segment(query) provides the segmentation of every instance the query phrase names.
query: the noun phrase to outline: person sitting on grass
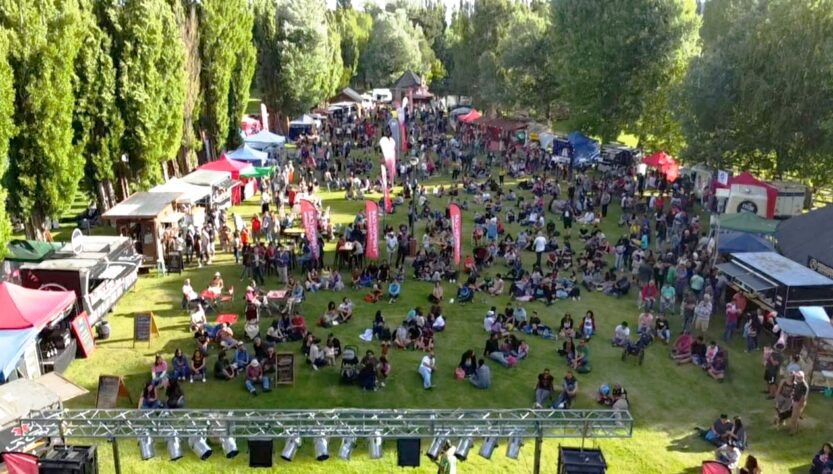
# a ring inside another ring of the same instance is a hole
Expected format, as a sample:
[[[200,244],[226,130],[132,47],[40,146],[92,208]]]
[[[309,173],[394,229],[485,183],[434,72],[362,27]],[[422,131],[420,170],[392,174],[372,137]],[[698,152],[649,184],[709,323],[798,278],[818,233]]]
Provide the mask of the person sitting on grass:
[[[578,382],[575,378],[572,371],[567,371],[562,382],[562,392],[552,406],[553,409],[569,409],[578,393]]]
[[[318,369],[327,365],[327,361],[323,351],[321,350],[320,345],[320,339],[313,337],[310,345],[308,351],[308,361],[313,369],[313,370],[318,371]]]
[[[368,391],[376,391],[377,389],[376,385],[377,381],[376,379],[377,375],[376,367],[378,362],[372,350],[368,350],[360,362],[359,383],[363,390]]]
[[[235,377],[237,372],[229,361],[225,350],[221,350],[218,355],[218,358],[214,365],[214,377],[219,380],[230,380]]]
[[[267,328],[266,337],[267,342],[274,344],[287,341],[287,336],[281,326],[281,320],[275,318],[271,325]]]
[[[583,318],[581,322],[581,328],[582,334],[585,339],[590,339],[595,333],[596,329],[596,325],[593,311],[588,310]]]
[[[152,378],[151,379],[155,386],[165,386],[168,380],[168,366],[160,354],[156,354],[154,362],[152,366],[151,374]]]
[[[401,292],[401,287],[400,283],[396,281],[392,281],[388,286],[389,304],[393,304],[399,297]]]
[[[727,444],[730,440],[730,434],[734,424],[729,419],[728,414],[721,414],[718,419],[717,418],[709,429],[704,429],[699,427],[695,427],[695,431],[705,440],[719,447]]]
[[[500,273],[498,273],[495,278],[495,279],[492,283],[488,288],[488,293],[492,296],[501,296],[505,290],[505,284]]]
[[[229,349],[237,346],[238,341],[234,339],[234,335],[233,331],[227,323],[223,323],[217,333],[217,339],[220,345],[224,349]]]
[[[538,380],[535,391],[535,400],[534,408],[539,409],[543,408],[543,405],[547,403],[551,397],[554,391],[554,378],[550,373],[550,369],[545,368],[542,373],[538,375]]]
[[[467,282],[460,285],[457,292],[457,299],[458,303],[462,304],[467,303],[472,301],[474,296],[474,292]]]
[[[144,387],[138,403],[138,409],[159,409],[164,407],[163,402],[158,399],[157,388],[153,381],[149,381]]]
[[[426,390],[433,388],[432,377],[434,371],[436,367],[436,360],[433,351],[422,357],[418,371],[423,380],[423,388]]]
[[[696,338],[692,344],[691,349],[691,361],[694,365],[702,367],[705,364],[707,347],[705,343],[702,335]]]
[[[202,383],[206,381],[206,361],[205,356],[198,348],[193,354],[190,363],[190,375],[189,382],[193,383],[195,376],[202,379]]]
[[[715,459],[719,462],[727,466],[731,470],[737,469],[741,456],[741,452],[739,448],[728,444],[724,444],[719,446],[715,453]]]
[[[212,339],[211,335],[208,332],[205,327],[197,329],[194,335],[194,338],[197,345],[197,349],[201,351],[203,354],[207,354],[209,349],[209,344],[211,343]]]
[[[524,340],[520,340],[518,343],[516,348],[511,351],[511,355],[518,360],[522,360],[527,358],[529,354],[530,349],[528,343]]]
[[[706,369],[709,376],[718,381],[721,382],[724,380],[725,374],[728,364],[728,359],[727,355],[725,351],[720,351],[714,358],[711,363]]]
[[[176,380],[184,380],[191,377],[189,360],[183,355],[181,348],[176,348],[172,361],[173,373],[172,378]]]
[[[197,304],[195,309],[190,313],[190,328],[192,331],[196,331],[206,326],[207,320],[204,308],[201,304]]]
[[[415,341],[415,347],[417,350],[421,350],[425,352],[432,352],[434,348],[434,338],[433,331],[429,328],[423,328],[421,332],[420,336],[414,339]]]
[[[489,366],[485,364],[484,358],[479,359],[477,364],[477,368],[475,372],[469,379],[472,384],[477,388],[482,389],[488,389],[491,385],[491,374]]]
[[[477,358],[474,350],[470,349],[461,355],[461,360],[459,366],[458,364],[458,369],[461,369],[466,377],[470,377],[473,376],[477,369]]]
[[[584,373],[589,372],[589,358],[590,352],[586,341],[588,340],[584,339],[580,341],[578,346],[574,349],[572,357],[568,354],[568,361],[571,368],[579,373]]]
[[[256,384],[262,384],[264,394],[271,391],[271,385],[269,376],[264,376],[263,369],[257,359],[250,360],[251,361],[246,369],[246,378],[244,383],[245,387],[250,394],[257,397]]]
[[[656,320],[654,326],[654,330],[658,338],[663,341],[664,344],[669,344],[671,339],[671,333],[668,320],[664,314],[660,314]]]
[[[828,474],[833,472],[833,443],[825,442],[819,451],[814,457],[812,461],[810,473],[813,474]]]
[[[382,355],[379,359],[377,366],[377,375],[378,385],[385,388],[385,383],[392,369],[391,365],[389,361],[385,355]]]
[[[290,322],[289,340],[295,341],[304,339],[307,333],[307,329],[305,320],[303,316],[296,310],[295,310]]]
[[[439,315],[435,317],[433,322],[431,325],[432,329],[436,332],[440,332],[444,331],[446,324],[444,317],[441,313]]]
[[[487,341],[484,350],[484,355],[487,356],[496,361],[505,367],[510,367],[510,363],[505,354],[500,349],[499,334],[493,333]]]
[[[688,331],[684,331],[676,340],[671,351],[671,356],[678,364],[682,364],[691,362],[692,350],[694,339]]]
[[[403,324],[398,327],[395,333],[394,344],[398,349],[406,349],[412,347],[413,342],[409,336],[409,331],[407,327]]]
[[[338,317],[338,323],[345,323],[350,321],[353,316],[354,305],[352,301],[348,298],[344,297],[341,303],[339,304],[338,309],[339,316]]]
[[[271,345],[267,347],[266,353],[260,361],[261,365],[263,369],[263,373],[271,375],[276,373],[277,369],[277,355],[274,347]]]
[[[184,393],[177,379],[171,379],[165,391],[167,399],[165,406],[169,409],[185,408],[185,398]]]
[[[640,335],[645,334],[649,334],[652,332],[654,324],[654,316],[650,311],[646,311],[641,313],[638,319],[638,328],[637,333]]]
[[[243,342],[239,342],[236,349],[235,354],[234,361],[232,365],[235,370],[239,372],[244,370],[248,366],[252,359],[251,355],[248,352]]]
[[[431,294],[428,297],[429,302],[436,304],[440,303],[443,300],[444,292],[441,282],[438,281],[434,283]]]
[[[627,347],[630,342],[630,330],[626,321],[624,321],[619,325],[617,325],[614,331],[614,336],[612,340],[612,345],[616,347]]]
[[[338,324],[339,313],[336,308],[336,305],[334,301],[330,301],[328,304],[327,311],[323,314],[319,320],[319,324],[321,327],[328,328],[334,325]]]

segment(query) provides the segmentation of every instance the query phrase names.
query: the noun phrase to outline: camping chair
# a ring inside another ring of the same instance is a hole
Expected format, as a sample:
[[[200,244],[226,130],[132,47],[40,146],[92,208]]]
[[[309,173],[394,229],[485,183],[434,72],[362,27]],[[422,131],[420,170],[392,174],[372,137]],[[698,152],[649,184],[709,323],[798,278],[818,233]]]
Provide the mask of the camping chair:
[[[220,297],[218,304],[219,305],[225,306],[230,304],[233,303],[234,299],[234,293],[235,291],[234,286],[230,286],[227,292],[227,295],[223,296]]]

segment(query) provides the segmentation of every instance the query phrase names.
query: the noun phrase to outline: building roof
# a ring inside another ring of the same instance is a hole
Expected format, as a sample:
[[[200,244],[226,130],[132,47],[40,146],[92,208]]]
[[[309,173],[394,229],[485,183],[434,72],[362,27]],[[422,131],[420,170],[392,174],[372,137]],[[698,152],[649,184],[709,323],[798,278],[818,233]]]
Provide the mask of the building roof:
[[[341,91],[341,95],[345,96],[356,102],[361,103],[364,99],[361,94],[348,86]]]
[[[182,193],[178,192],[139,192],[134,194],[127,199],[118,204],[102,215],[102,217],[107,219],[120,218],[154,218],[156,217],[179,198]]]
[[[411,70],[406,70],[403,74],[395,83],[394,88],[399,89],[406,89],[415,87],[419,87],[422,83],[421,78]]]
[[[794,261],[775,252],[750,252],[746,253],[732,253],[733,260],[754,269],[768,277],[786,286],[833,286],[833,280],[826,277]]]

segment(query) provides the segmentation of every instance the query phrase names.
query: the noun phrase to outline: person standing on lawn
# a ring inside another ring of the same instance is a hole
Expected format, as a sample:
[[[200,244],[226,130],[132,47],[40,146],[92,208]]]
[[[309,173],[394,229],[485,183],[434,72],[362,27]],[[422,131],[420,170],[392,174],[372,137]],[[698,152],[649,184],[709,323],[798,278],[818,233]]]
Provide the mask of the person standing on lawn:
[[[418,371],[423,379],[423,387],[427,390],[433,388],[432,381],[432,374],[436,367],[436,363],[435,358],[434,351],[432,350],[422,358]]]
[[[803,371],[799,371],[794,373],[794,385],[792,395],[792,413],[790,427],[790,433],[795,434],[799,427],[799,423],[807,404],[807,397],[809,394],[809,387],[805,379],[805,375]]]
[[[547,238],[540,231],[537,236],[534,240],[532,245],[536,255],[536,262],[535,266],[539,268],[541,267],[541,259],[543,254],[546,250],[547,242]]]
[[[767,387],[766,393],[768,399],[774,399],[775,397],[778,385],[778,377],[782,363],[783,365],[784,357],[779,347],[777,344],[767,358],[765,365],[764,379]]]

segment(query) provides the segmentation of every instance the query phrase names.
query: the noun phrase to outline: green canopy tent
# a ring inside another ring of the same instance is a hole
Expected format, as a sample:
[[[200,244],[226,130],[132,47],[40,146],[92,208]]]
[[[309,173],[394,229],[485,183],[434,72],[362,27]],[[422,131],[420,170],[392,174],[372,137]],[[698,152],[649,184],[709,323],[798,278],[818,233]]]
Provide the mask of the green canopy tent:
[[[8,243],[8,254],[6,258],[7,261],[23,263],[39,263],[54,253],[62,248],[64,244],[60,243],[56,243],[34,240],[14,240]]]
[[[252,178],[263,177],[267,177],[271,175],[274,167],[268,166],[266,167],[254,167],[250,169],[242,171],[240,175],[241,177]]]
[[[731,230],[748,233],[771,235],[775,233],[780,221],[767,219],[750,212],[741,212],[741,213],[721,215],[719,221],[719,229]]]

